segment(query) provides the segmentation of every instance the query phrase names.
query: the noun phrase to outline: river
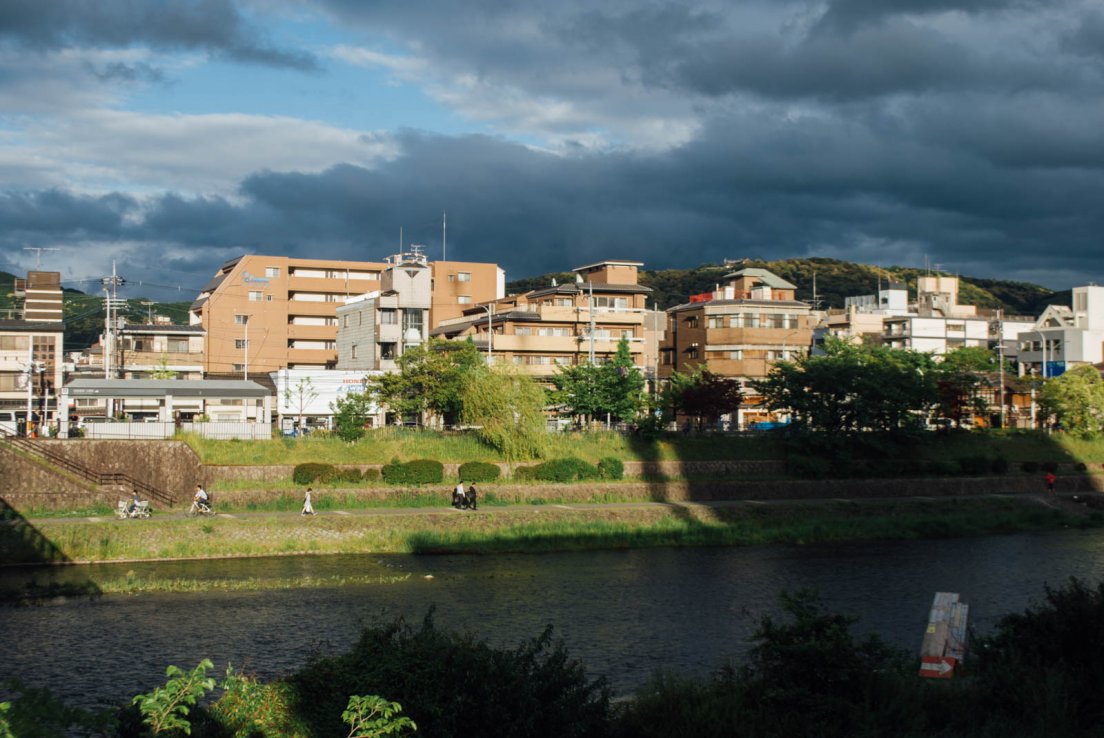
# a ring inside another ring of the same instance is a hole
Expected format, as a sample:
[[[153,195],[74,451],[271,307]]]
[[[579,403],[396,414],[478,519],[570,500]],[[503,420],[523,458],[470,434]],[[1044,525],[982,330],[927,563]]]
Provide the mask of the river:
[[[535,555],[465,556],[328,556],[125,565],[139,576],[237,578],[323,577],[352,572],[407,577],[396,583],[331,588],[192,594],[118,595],[24,607],[0,607],[0,677],[17,676],[76,705],[116,704],[161,682],[168,663],[189,668],[208,656],[222,673],[227,663],[267,678],[297,669],[314,653],[337,653],[352,645],[362,625],[401,615],[417,622],[433,606],[439,626],[472,631],[496,645],[513,646],[550,625],[592,674],[608,676],[616,694],[628,694],[660,667],[703,675],[730,659],[740,658],[761,614],[778,612],[777,593],[783,589],[816,588],[829,610],[859,616],[858,632],[875,631],[893,644],[915,650],[919,644],[934,591],[956,591],[970,604],[971,625],[984,632],[1001,616],[1042,600],[1044,584],[1061,585],[1074,575],[1095,584],[1104,574],[1104,531],[1065,531],[965,539],[732,549],[663,549]],[[99,577],[119,572],[118,566],[67,567],[59,576]],[[28,570],[0,570],[0,579],[24,578]]]

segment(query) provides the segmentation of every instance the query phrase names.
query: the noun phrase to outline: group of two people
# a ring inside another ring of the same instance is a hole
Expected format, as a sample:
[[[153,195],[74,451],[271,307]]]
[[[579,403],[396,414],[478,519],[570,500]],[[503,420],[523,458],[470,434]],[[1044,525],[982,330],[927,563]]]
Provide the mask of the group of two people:
[[[466,491],[462,479],[453,490],[452,499],[452,505],[458,509],[466,509],[477,510],[477,491],[474,483],[471,484]]]
[[[195,489],[192,506],[190,512],[210,512],[211,508],[210,497],[202,485],[197,483]]]

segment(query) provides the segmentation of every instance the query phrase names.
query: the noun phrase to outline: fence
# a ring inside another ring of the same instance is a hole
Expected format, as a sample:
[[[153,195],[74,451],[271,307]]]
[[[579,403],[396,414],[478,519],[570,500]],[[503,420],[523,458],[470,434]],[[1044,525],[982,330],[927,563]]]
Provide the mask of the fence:
[[[224,440],[236,439],[245,440],[266,440],[272,438],[272,426],[266,423],[238,422],[215,422],[183,423],[179,426],[172,422],[124,422],[85,423],[81,430],[85,438],[101,440],[147,440],[172,438],[177,431],[193,433],[204,438]]]

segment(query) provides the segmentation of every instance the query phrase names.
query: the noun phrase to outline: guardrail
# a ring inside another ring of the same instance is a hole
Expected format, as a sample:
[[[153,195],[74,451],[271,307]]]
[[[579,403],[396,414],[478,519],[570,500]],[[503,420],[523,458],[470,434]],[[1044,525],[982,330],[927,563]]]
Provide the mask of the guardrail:
[[[81,433],[84,438],[103,440],[156,440],[172,438],[177,431],[193,433],[205,438],[224,440],[238,439],[243,440],[268,440],[272,438],[272,426],[266,423],[246,422],[186,422],[179,424],[161,421],[147,422],[109,421],[107,422],[85,422],[81,428]]]
[[[52,465],[96,485],[112,485],[129,487],[132,493],[171,506],[175,505],[175,499],[172,495],[145,482],[134,478],[123,472],[102,472],[91,469],[62,455],[35,441],[3,434],[3,438],[9,445],[26,453],[46,461]]]

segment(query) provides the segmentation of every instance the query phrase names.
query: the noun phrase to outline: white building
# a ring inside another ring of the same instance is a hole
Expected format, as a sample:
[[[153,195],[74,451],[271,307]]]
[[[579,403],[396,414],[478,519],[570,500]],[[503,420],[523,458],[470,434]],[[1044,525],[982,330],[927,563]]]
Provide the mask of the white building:
[[[347,299],[337,310],[337,370],[396,370],[398,358],[410,347],[424,343],[428,339],[433,295],[432,272],[425,257],[416,246],[410,252],[389,257],[387,267],[380,275],[381,289]]]
[[[336,401],[350,393],[364,391],[364,380],[369,376],[377,376],[384,372],[359,370],[353,371],[306,369],[283,369],[269,374],[276,388],[276,414],[280,430],[286,433],[293,431],[299,423],[306,428],[319,427],[331,429]],[[382,424],[382,414],[378,408],[373,408],[374,422]]]
[[[1058,376],[1073,366],[1081,364],[1097,364],[1104,361],[1104,287],[1092,285],[1073,288],[1072,308],[1058,305],[1049,305],[1031,329],[1019,333],[1021,373],[1029,373],[1044,377]]]

